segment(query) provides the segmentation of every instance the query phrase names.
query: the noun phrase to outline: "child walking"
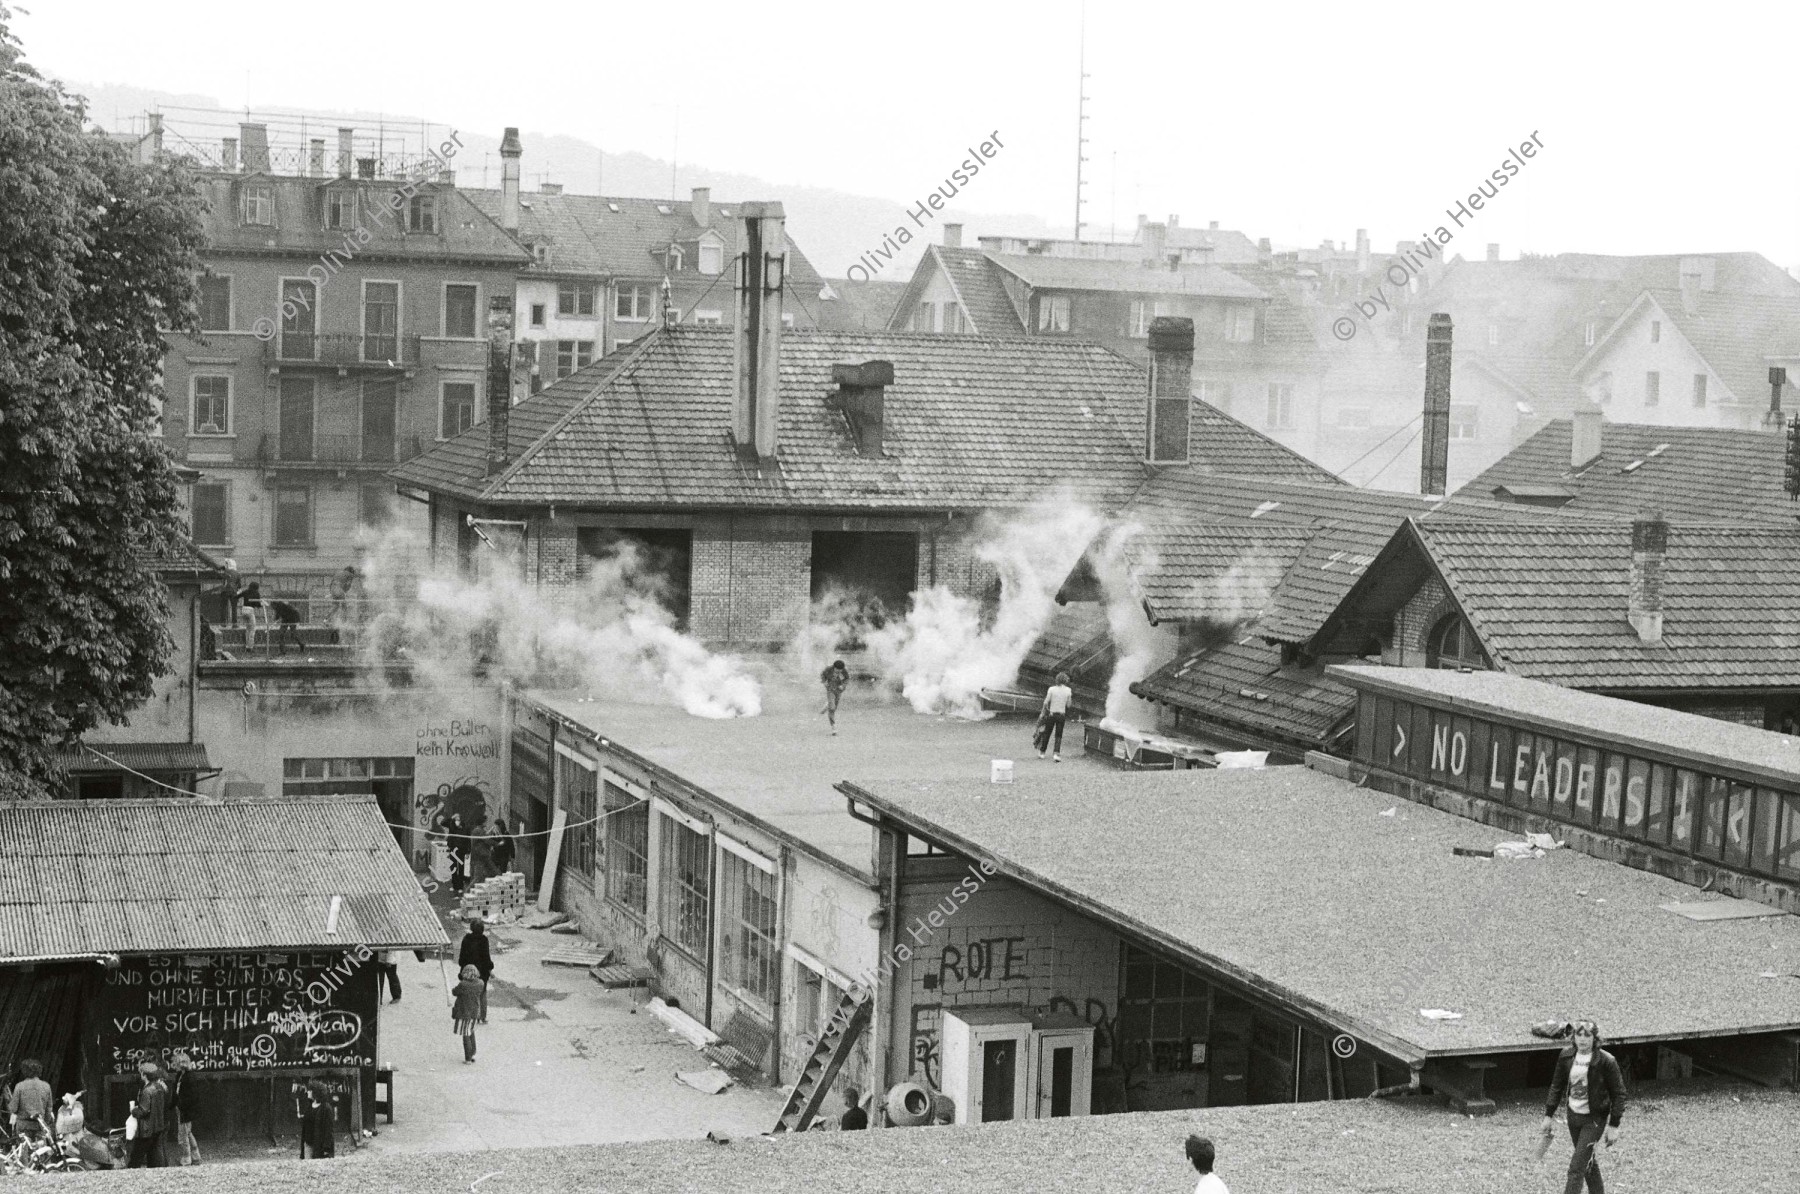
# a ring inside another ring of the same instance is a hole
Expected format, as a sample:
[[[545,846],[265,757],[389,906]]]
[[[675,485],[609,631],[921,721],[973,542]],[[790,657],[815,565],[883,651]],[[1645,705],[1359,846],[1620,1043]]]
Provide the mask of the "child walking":
[[[453,1031],[462,1037],[465,1064],[473,1064],[476,1056],[476,1042],[475,1029],[479,1019],[483,987],[479,971],[476,966],[470,964],[462,967],[459,980],[454,989],[454,1001],[452,1010]]]

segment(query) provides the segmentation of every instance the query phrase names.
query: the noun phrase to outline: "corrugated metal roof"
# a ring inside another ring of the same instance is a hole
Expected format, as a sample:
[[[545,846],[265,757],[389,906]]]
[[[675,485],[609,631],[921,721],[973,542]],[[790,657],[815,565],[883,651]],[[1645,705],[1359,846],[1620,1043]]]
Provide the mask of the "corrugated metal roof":
[[[0,962],[45,955],[369,946],[437,946],[448,940],[371,796],[328,796],[239,801],[154,800],[18,802],[0,804]],[[333,896],[342,896],[336,934],[325,932]]]
[[[203,744],[182,742],[84,743],[59,755],[59,761],[65,770],[70,772],[157,771],[208,771],[212,769]]]

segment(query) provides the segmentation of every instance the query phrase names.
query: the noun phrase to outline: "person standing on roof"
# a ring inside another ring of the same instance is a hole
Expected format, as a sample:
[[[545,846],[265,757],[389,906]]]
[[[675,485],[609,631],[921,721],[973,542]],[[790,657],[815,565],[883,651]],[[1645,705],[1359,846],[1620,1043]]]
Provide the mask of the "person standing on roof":
[[[835,717],[841,698],[851,679],[844,660],[839,659],[822,671],[820,677],[826,696],[826,705],[822,711],[828,716],[832,734],[836,736],[837,732]]]
[[[1604,1194],[1604,1184],[1595,1155],[1595,1146],[1603,1140],[1609,1148],[1618,1140],[1625,1101],[1625,1091],[1620,1067],[1612,1055],[1599,1048],[1601,1038],[1594,1020],[1576,1020],[1572,1030],[1573,1044],[1560,1056],[1546,1106],[1542,1130],[1546,1139],[1553,1134],[1555,1112],[1566,1100],[1568,1127],[1574,1147],[1567,1174],[1564,1194],[1580,1194],[1584,1180],[1589,1194]]]
[[[1072,690],[1069,684],[1069,673],[1059,672],[1056,677],[1056,683],[1047,690],[1041,710],[1041,715],[1048,723],[1050,741],[1048,745],[1053,755],[1054,761],[1060,763],[1060,754],[1067,715],[1072,698]],[[1037,752],[1040,758],[1045,757],[1046,750],[1041,749]]]

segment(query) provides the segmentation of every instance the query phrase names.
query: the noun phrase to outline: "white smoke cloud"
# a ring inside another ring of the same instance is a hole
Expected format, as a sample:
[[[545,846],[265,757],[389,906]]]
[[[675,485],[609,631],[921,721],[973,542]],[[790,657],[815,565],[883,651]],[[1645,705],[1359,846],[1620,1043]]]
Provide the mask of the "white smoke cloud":
[[[1104,724],[1147,730],[1155,729],[1155,708],[1130,693],[1130,685],[1142,679],[1163,662],[1168,649],[1167,636],[1151,625],[1131,578],[1124,545],[1143,529],[1135,523],[1117,524],[1098,540],[1088,558],[1099,583],[1115,654],[1115,665],[1109,680]],[[1154,551],[1139,551],[1136,566],[1143,571],[1152,571],[1159,565]]]
[[[365,661],[377,667],[386,659],[405,659],[419,678],[464,683],[477,672],[527,686],[565,688],[620,700],[660,699],[702,718],[756,716],[762,711],[762,688],[740,657],[713,652],[678,628],[660,600],[663,582],[628,540],[593,565],[582,582],[543,591],[525,581],[516,551],[516,535],[495,527],[474,550],[475,577],[422,565],[429,555],[414,535],[393,531],[369,543],[364,582],[371,597],[392,600],[373,603],[360,635]]]
[[[907,616],[875,626],[867,608],[854,594],[832,593],[813,606],[809,622],[789,649],[796,668],[810,675],[825,665],[841,643],[863,643],[866,664],[872,666],[885,686],[900,693],[916,712],[974,718],[985,716],[978,701],[981,689],[1005,687],[1016,681],[1020,664],[1054,612],[1056,592],[1103,524],[1100,515],[1067,495],[1058,495],[1006,516],[990,515],[978,527],[973,555],[995,572],[999,586],[998,604],[989,612],[981,602],[940,585],[915,592]]]

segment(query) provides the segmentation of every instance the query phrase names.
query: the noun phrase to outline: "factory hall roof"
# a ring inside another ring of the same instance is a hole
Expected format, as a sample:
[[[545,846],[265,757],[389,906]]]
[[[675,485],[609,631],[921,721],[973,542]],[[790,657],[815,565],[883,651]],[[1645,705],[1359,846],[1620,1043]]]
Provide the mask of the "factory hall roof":
[[[1765,431],[1652,426],[1606,422],[1601,429],[1601,455],[1578,469],[1571,467],[1572,420],[1553,420],[1459,490],[1457,497],[1491,499],[1500,488],[1517,494],[1522,486],[1560,486],[1573,493],[1564,510],[1571,512],[1636,516],[1655,509],[1672,521],[1775,522],[1792,525],[1797,509],[1784,490],[1784,439]]]
[[[1535,1161],[1530,1144],[1541,1116],[1541,1098],[1500,1095],[1497,1114],[1479,1118],[1449,1115],[1427,1100],[1355,1100],[1043,1119],[949,1127],[739,1137],[728,1142],[669,1140],[598,1146],[361,1155],[282,1165],[232,1165],[60,1175],[57,1189],[155,1194],[371,1194],[439,1194],[484,1182],[508,1194],[638,1194],[714,1194],[735,1189],[770,1194],[816,1194],[823,1189],[893,1194],[988,1194],[997,1189],[1122,1194],[1191,1189],[1196,1176],[1182,1152],[1190,1131],[1215,1140],[1219,1176],[1238,1194],[1315,1191],[1343,1194],[1507,1194],[1545,1188],[1544,1165],[1564,1166],[1569,1145],[1559,1140],[1549,1162]],[[1800,1164],[1788,1143],[1798,1096],[1735,1082],[1708,1079],[1665,1093],[1654,1083],[1632,1091],[1623,1146],[1606,1152],[1603,1165],[1610,1182],[1622,1189],[1665,1192],[1692,1188],[1699,1168],[1714,1188],[1738,1194],[1789,1194],[1800,1181]]]
[[[371,795],[217,801],[186,799],[0,802],[0,964],[59,957],[266,948],[430,947],[446,943],[445,934]]]
[[[1768,918],[1700,923],[1665,912],[1659,905],[1703,897],[1692,886],[1567,850],[1520,861],[1460,857],[1452,847],[1490,848],[1511,836],[1498,829],[1377,793],[1305,767],[1022,777],[1011,786],[891,779],[844,783],[841,790],[881,816],[963,854],[992,861],[1003,874],[1179,958],[1230,976],[1264,996],[1403,1060],[1546,1048],[1528,1029],[1539,1020],[1589,1015],[1605,1025],[1608,1039],[1623,1042],[1800,1028],[1800,1000],[1783,974],[1800,973],[1800,920],[1771,910]],[[1442,1009],[1457,1017],[1437,1020],[1422,1013]]]

